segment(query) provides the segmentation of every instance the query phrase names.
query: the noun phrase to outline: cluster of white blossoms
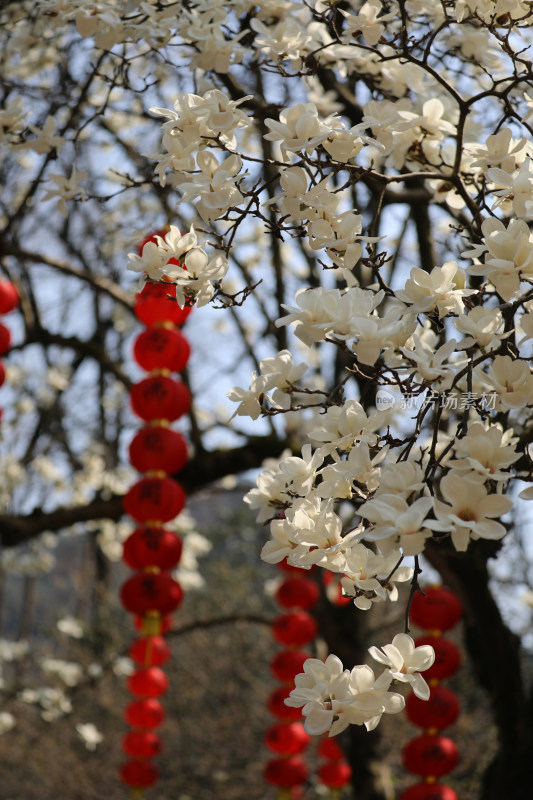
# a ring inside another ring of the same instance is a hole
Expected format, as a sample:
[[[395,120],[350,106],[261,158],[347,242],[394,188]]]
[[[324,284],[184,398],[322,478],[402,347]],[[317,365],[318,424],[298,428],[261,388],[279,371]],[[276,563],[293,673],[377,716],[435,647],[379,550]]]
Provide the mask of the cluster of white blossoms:
[[[364,725],[367,730],[372,730],[378,725],[383,713],[392,714],[398,713],[404,709],[404,698],[400,693],[388,691],[393,682],[409,683],[416,695],[426,701],[430,695],[429,687],[420,673],[432,666],[435,656],[433,648],[427,645],[415,647],[413,639],[406,634],[397,634],[391,644],[386,645],[380,650],[372,646],[369,651],[373,659],[387,668],[377,677],[368,665],[355,666],[352,670],[345,669],[336,655],[329,655],[324,663],[318,659],[308,659],[304,665],[304,672],[295,677],[295,687],[285,702],[287,706],[302,708],[305,730],[312,735],[319,735],[328,732],[331,737],[341,732],[351,724]]]
[[[155,241],[150,241],[145,244],[140,255],[131,252],[128,256],[130,260],[129,269],[155,281],[165,278],[170,278],[176,287],[176,300],[182,308],[188,299],[194,299],[196,305],[203,306],[213,297],[217,283],[226,275],[229,261],[217,252],[210,258],[202,245],[198,243],[197,235],[192,225],[188,233],[182,235],[175,226],[171,226],[165,236],[155,235]]]

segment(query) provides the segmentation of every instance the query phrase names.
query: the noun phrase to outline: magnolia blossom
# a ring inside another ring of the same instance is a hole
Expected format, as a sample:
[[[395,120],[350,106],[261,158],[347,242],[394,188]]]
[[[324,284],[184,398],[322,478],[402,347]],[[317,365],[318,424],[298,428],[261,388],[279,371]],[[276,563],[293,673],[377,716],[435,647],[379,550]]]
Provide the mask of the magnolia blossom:
[[[346,728],[350,723],[364,725],[369,730],[375,729],[381,718],[383,713],[397,713],[405,707],[402,695],[388,692],[392,679],[391,674],[385,670],[377,680],[370,667],[365,665],[354,667],[351,671],[343,669],[342,663],[335,655],[329,655],[325,662],[315,659],[308,659],[304,664],[304,671],[295,677],[295,687],[285,702],[290,707],[302,707],[302,713],[305,718],[304,727],[309,734],[316,735],[329,731],[330,736],[334,736]]]
[[[444,363],[454,351],[457,343],[455,339],[450,340],[435,351],[432,347],[415,334],[413,335],[414,349],[400,347],[399,350],[406,356],[408,360],[415,363],[416,367],[404,369],[414,374],[415,379],[421,383],[428,382],[436,384],[438,382],[441,389],[449,388],[453,375],[452,371]]]
[[[510,128],[502,128],[498,133],[489,135],[486,140],[485,145],[477,144],[467,144],[467,150],[474,158],[470,165],[471,169],[476,167],[482,170],[486,170],[492,167],[497,167],[509,173],[514,171],[516,167],[516,160],[515,156],[522,152],[526,146],[526,140],[523,138],[516,140],[512,138],[512,132]]]
[[[91,751],[96,750],[97,745],[101,743],[104,738],[102,734],[93,723],[80,723],[76,725],[76,730],[82,739],[87,749]]]
[[[254,372],[252,374],[249,390],[233,387],[226,395],[231,401],[240,403],[231,418],[238,416],[247,416],[254,420],[258,418],[262,412],[262,400],[267,384],[267,378]]]
[[[0,736],[6,733],[11,730],[15,727],[16,723],[15,717],[11,713],[3,710],[0,714]]]
[[[403,554],[398,550],[392,550],[386,555],[377,554],[361,543],[357,542],[347,551],[344,563],[339,567],[338,571],[344,573],[340,583],[346,595],[354,598],[354,605],[361,610],[369,610],[373,603],[380,602],[388,599],[393,602],[398,599],[398,590],[394,582],[403,582],[408,580],[412,577],[413,571],[410,567],[398,567]]]
[[[288,161],[288,153],[304,151],[309,154],[313,152],[316,146],[326,139],[329,133],[328,126],[319,120],[316,106],[311,103],[298,103],[281,112],[279,122],[272,119],[266,119],[265,124],[270,129],[270,133],[266,134],[264,138],[271,141],[280,141],[283,158]]]
[[[220,163],[213,152],[206,150],[198,153],[196,160],[202,174],[193,173],[191,180],[180,183],[180,188],[183,193],[183,201],[190,201],[199,197],[196,207],[198,212],[204,221],[208,222],[219,217],[230,208],[242,202],[243,196],[235,184],[235,178],[241,170],[243,164],[239,155],[231,155]]]
[[[467,435],[456,441],[455,451],[459,458],[448,462],[456,474],[466,471],[465,477],[469,479],[490,480],[507,480],[510,476],[508,472],[501,471],[508,469],[520,456],[513,445],[516,441],[513,437],[513,429],[504,432],[500,427],[493,425],[486,426],[480,422],[474,422],[469,425]]]
[[[528,362],[521,359],[513,359],[509,356],[496,356],[486,377],[489,384],[497,394],[500,407],[506,410],[522,408],[533,403],[533,376]]]
[[[19,148],[30,149],[39,154],[45,154],[55,149],[59,153],[66,142],[62,136],[56,136],[55,134],[57,127],[56,121],[52,116],[48,116],[43,127],[41,128],[31,125],[28,126],[29,130],[35,135],[36,139],[29,139],[17,145]]]
[[[465,276],[464,272],[455,261],[449,261],[444,264],[442,268],[436,267],[429,273],[419,268],[413,268],[404,288],[396,291],[396,297],[406,303],[412,304],[413,310],[419,313],[429,313],[436,308],[440,319],[449,313],[463,311],[463,297],[473,293],[473,290],[464,290]]]
[[[380,0],[368,0],[361,8],[358,14],[355,15],[341,9],[341,12],[346,19],[346,26],[343,33],[343,42],[350,42],[353,36],[354,38],[362,34],[370,45],[376,45],[383,34],[385,29],[384,23],[396,18],[396,14],[393,12],[379,16],[383,9]]]
[[[61,214],[66,217],[67,215],[67,208],[66,201],[75,199],[82,201],[87,200],[87,191],[79,184],[87,179],[89,173],[85,170],[77,171],[73,166],[69,177],[58,174],[49,173],[47,177],[54,184],[56,188],[49,188],[43,196],[43,201],[54,198],[58,198],[57,206]]]
[[[386,457],[389,447],[381,448],[372,459],[367,442],[360,442],[351,448],[346,459],[336,460],[334,464],[328,465],[322,469],[320,473],[322,480],[317,489],[318,494],[322,497],[351,498],[355,493],[359,493],[354,484],[364,487],[363,491],[373,491],[379,486],[379,466]]]
[[[260,363],[261,374],[266,378],[265,390],[271,392],[269,399],[275,406],[284,409],[289,409],[291,405],[291,392],[294,385],[305,373],[308,369],[308,365],[304,363],[296,365],[291,354],[288,350],[284,350],[277,353],[275,357],[263,359]],[[274,392],[270,391],[274,388]]]
[[[424,526],[424,521],[433,507],[433,497],[422,497],[410,504],[402,497],[390,494],[380,494],[364,504],[359,508],[360,515],[375,524],[365,532],[365,540],[377,541],[381,550],[386,552],[391,548],[401,548],[404,555],[416,555],[423,551],[426,539],[432,535],[430,530]]]
[[[369,650],[370,655],[378,662],[390,668],[393,679],[403,682],[410,683],[416,696],[424,700],[428,700],[430,696],[430,688],[424,679],[419,673],[431,667],[435,659],[435,653],[432,647],[428,645],[416,647],[413,640],[409,635],[402,633],[395,636],[391,644],[383,646],[381,650],[373,645]]]
[[[491,281],[502,298],[507,302],[517,295],[520,290],[520,281],[526,279],[533,280],[533,236],[526,221],[514,219],[510,221],[507,227],[499,220],[492,217],[482,222],[483,244],[477,245],[462,255],[467,256],[484,256],[484,263],[476,263],[468,268],[468,272],[473,275],[484,275]]]
[[[284,476],[287,486],[290,486],[292,491],[298,494],[304,494],[312,488],[316,475],[316,471],[321,465],[323,461],[323,456],[318,452],[312,453],[312,449],[310,444],[305,444],[302,448],[302,457],[291,456],[281,460],[279,466],[280,473]]]
[[[492,350],[498,348],[502,339],[509,336],[509,332],[503,332],[503,318],[499,309],[488,309],[482,306],[475,306],[468,314],[459,316],[453,320],[456,329],[465,335],[464,339],[459,342],[458,347],[462,349],[477,346],[486,350]]]
[[[511,210],[519,219],[530,219],[533,215],[533,174],[531,170],[531,161],[528,156],[519,168],[511,173],[499,168],[488,168],[487,175],[489,179],[498,188],[493,193],[496,198],[493,207],[501,207],[504,212]]]
[[[512,500],[508,497],[497,494],[489,494],[482,483],[468,480],[462,475],[450,472],[440,480],[440,491],[445,501],[434,499],[434,511],[437,521],[426,521],[427,526],[437,531],[449,531],[455,548],[459,551],[466,551],[470,538],[495,540],[503,538],[506,532],[504,525],[494,520],[512,509]]]
[[[377,439],[376,431],[381,423],[378,415],[374,414],[368,417],[360,403],[354,400],[346,401],[342,406],[332,406],[327,409],[325,414],[317,414],[315,418],[316,427],[311,428],[308,433],[308,437],[315,444],[325,443],[316,450],[323,454],[332,454],[336,449],[348,451],[358,442],[365,442],[371,445],[375,444]]]

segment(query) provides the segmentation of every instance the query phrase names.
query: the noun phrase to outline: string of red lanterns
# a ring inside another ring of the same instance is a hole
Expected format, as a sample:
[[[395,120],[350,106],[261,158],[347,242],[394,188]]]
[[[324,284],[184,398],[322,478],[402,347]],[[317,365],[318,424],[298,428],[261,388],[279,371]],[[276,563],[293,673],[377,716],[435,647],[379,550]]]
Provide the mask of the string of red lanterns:
[[[307,578],[295,577],[302,572],[282,562],[278,565],[284,576],[275,593],[275,600],[281,611],[274,620],[271,627],[273,639],[283,648],[274,655],[270,662],[271,675],[281,684],[272,691],[268,700],[268,709],[277,721],[266,729],[264,739],[266,746],[277,756],[268,760],[263,769],[264,780],[279,789],[281,797],[297,798],[300,794],[302,786],[308,778],[308,769],[302,755],[309,745],[311,738],[304,730],[300,709],[286,706],[284,702],[293,687],[295,675],[303,671],[303,664],[312,655],[300,649],[315,638],[317,631],[316,621],[308,612],[319,600],[319,589],[315,582]]]
[[[9,280],[0,280],[0,315],[4,315],[16,309],[19,304],[19,296],[16,288]],[[8,327],[0,322],[0,356],[4,356],[9,350],[11,346],[11,333]],[[6,374],[5,369],[1,360],[0,362],[0,386],[4,385]],[[3,412],[0,408],[0,421]]]
[[[430,645],[435,649],[435,663],[424,673],[431,688],[430,700],[421,700],[412,693],[406,699],[406,715],[413,724],[423,729],[424,733],[409,741],[403,751],[403,763],[407,770],[423,778],[423,782],[407,788],[401,795],[401,800],[458,800],[457,795],[451,787],[437,782],[438,779],[452,771],[458,762],[458,752],[454,741],[440,733],[455,722],[460,714],[460,705],[456,694],[449,689],[440,685],[441,681],[455,673],[460,666],[460,654],[456,644],[441,635],[458,624],[462,614],[462,607],[458,598],[448,589],[438,586],[424,588],[425,596],[416,593],[410,609],[410,620],[418,627],[431,632],[415,640],[415,646]]]
[[[186,497],[184,489],[172,476],[182,470],[188,458],[186,441],[182,435],[170,428],[170,424],[185,414],[190,407],[190,394],[184,383],[171,376],[184,370],[190,354],[189,344],[180,329],[193,308],[181,309],[175,301],[176,292],[173,284],[147,282],[136,298],[134,308],[137,319],[147,327],[134,341],[133,356],[138,365],[149,374],[130,388],[131,409],[144,423],[129,445],[130,464],[143,475],[129,490],[123,499],[123,509],[139,525],[123,544],[123,561],[135,573],[122,584],[120,595],[122,604],[135,618],[134,622],[141,635],[132,643],[129,654],[136,667],[127,682],[127,688],[134,698],[125,709],[124,718],[131,730],[123,737],[122,748],[129,759],[120,768],[120,779],[131,788],[133,796],[142,796],[144,789],[154,784],[159,776],[158,768],[150,761],[161,752],[161,739],[155,731],[165,719],[165,711],[158,698],[168,690],[169,681],[162,667],[170,657],[170,648],[163,637],[171,626],[170,615],[183,601],[183,589],[170,573],[180,561],[183,543],[178,535],[163,526],[178,515],[185,506]],[[139,245],[139,254],[147,242],[154,241],[157,234],[152,234]]]

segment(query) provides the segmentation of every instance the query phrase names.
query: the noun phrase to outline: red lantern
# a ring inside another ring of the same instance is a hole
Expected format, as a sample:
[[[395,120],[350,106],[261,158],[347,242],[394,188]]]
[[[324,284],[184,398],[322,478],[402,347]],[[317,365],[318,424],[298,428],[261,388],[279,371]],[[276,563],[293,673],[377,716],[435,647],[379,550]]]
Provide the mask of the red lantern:
[[[145,728],[154,728],[159,726],[165,719],[165,712],[162,705],[154,698],[142,700],[134,701],[127,706],[124,713],[124,718],[127,724],[132,727]]]
[[[297,651],[288,650],[286,651],[281,651],[275,655],[270,662],[270,668],[274,677],[281,682],[289,682],[293,680],[296,675],[302,672],[305,661],[312,656],[308,653]]]
[[[136,639],[130,647],[129,653],[130,657],[134,662],[147,666],[160,666],[168,661],[171,655],[170,648],[162,636],[156,635],[154,636],[144,637]]]
[[[272,624],[272,634],[275,640],[282,644],[300,646],[306,644],[315,638],[317,630],[317,624],[313,617],[303,611],[279,615]]]
[[[11,333],[9,329],[4,325],[0,323],[0,355],[4,355],[9,349],[11,344]]]
[[[455,626],[462,616],[462,606],[458,597],[446,588],[433,586],[424,588],[425,597],[419,593],[415,593],[410,610],[410,618],[411,622],[421,628],[445,631]]]
[[[145,523],[151,521],[166,522],[177,516],[185,506],[186,497],[183,489],[180,484],[169,478],[143,478],[133,485],[123,498],[123,507],[125,512],[138,522]]]
[[[159,779],[159,772],[157,768],[149,762],[136,760],[127,762],[122,765],[120,769],[120,778],[123,783],[129,786],[143,788],[153,785]]]
[[[2,386],[5,381],[6,374],[5,372],[5,368],[2,362],[0,360],[0,386]]]
[[[127,566],[134,570],[141,570],[147,567],[153,566],[163,570],[169,570],[173,568],[179,563],[182,552],[182,540],[177,534],[164,528],[156,527],[152,528],[137,528],[126,540],[123,545],[123,559]]]
[[[439,777],[453,771],[458,761],[458,753],[455,743],[451,739],[438,735],[424,734],[413,739],[404,747],[402,756],[405,768],[412,773],[425,777],[431,776]]]
[[[458,800],[458,796],[454,790],[445,785],[437,783],[421,783],[407,788],[402,794],[400,800]]]
[[[165,615],[174,610],[181,604],[183,597],[183,591],[178,582],[173,579],[169,573],[164,572],[159,574],[147,573],[139,573],[129,578],[121,587],[120,596],[122,604],[130,613],[143,615],[155,611]]]
[[[15,309],[19,303],[19,295],[14,285],[10,281],[4,280],[0,280],[0,314],[6,314]]]
[[[307,781],[308,771],[306,765],[300,758],[295,757],[284,759],[272,759],[268,761],[264,768],[263,773],[265,780],[272,785],[282,788],[290,788]]]
[[[408,718],[413,724],[426,729],[434,728],[441,730],[453,724],[458,718],[460,711],[460,704],[454,692],[442,686],[433,686],[428,701],[422,700],[412,693],[406,698],[406,713]]]
[[[136,671],[128,677],[127,684],[128,690],[133,694],[141,697],[154,698],[161,695],[167,691],[169,684],[168,678],[160,668],[156,667],[147,667]]]
[[[173,421],[184,415],[190,409],[191,397],[188,389],[182,382],[165,376],[151,376],[133,385],[130,390],[130,400],[133,411],[142,419],[146,421],[160,420]]]
[[[168,369],[172,372],[181,372],[185,367],[190,355],[190,346],[186,339],[177,329],[160,326],[156,326],[148,328],[137,336],[133,349],[133,354],[136,361],[145,371]]]
[[[341,788],[350,782],[352,775],[352,770],[348,763],[344,762],[334,762],[321,765],[318,770],[318,778],[321,783],[331,788]]]
[[[426,680],[435,679],[441,680],[448,677],[456,672],[460,666],[461,658],[459,649],[455,643],[446,638],[442,637],[423,636],[419,637],[415,640],[415,646],[430,645],[435,650],[435,660],[432,666],[423,673]]]
[[[305,732],[303,724],[299,722],[289,722],[276,724],[271,726],[266,730],[264,738],[266,746],[275,753],[282,755],[296,755],[302,752],[308,745],[311,737]]]
[[[345,756],[344,752],[337,742],[335,738],[329,737],[323,737],[319,743],[317,750],[318,754],[323,758],[332,761],[337,761],[344,760]]]
[[[133,467],[142,473],[160,470],[171,475],[180,471],[188,461],[188,453],[186,441],[181,434],[169,428],[160,426],[149,426],[138,431],[131,443],[129,449],[130,462]]]
[[[156,734],[146,731],[132,731],[124,736],[122,742],[122,749],[126,755],[136,758],[152,758],[158,755],[161,750],[161,743],[159,738]]]
[[[192,310],[192,306],[181,308],[176,301],[176,286],[173,284],[148,281],[135,299],[134,312],[138,320],[148,326],[167,321],[179,326],[183,325]]]
[[[269,697],[267,704],[268,709],[273,716],[283,720],[301,720],[301,709],[292,707],[285,705],[285,699],[289,697],[291,687],[285,686],[281,686],[272,691]]]
[[[310,608],[318,602],[319,594],[319,589],[316,583],[308,579],[302,578],[288,578],[282,582],[275,594],[275,599],[278,604],[285,608],[295,608],[305,610]]]

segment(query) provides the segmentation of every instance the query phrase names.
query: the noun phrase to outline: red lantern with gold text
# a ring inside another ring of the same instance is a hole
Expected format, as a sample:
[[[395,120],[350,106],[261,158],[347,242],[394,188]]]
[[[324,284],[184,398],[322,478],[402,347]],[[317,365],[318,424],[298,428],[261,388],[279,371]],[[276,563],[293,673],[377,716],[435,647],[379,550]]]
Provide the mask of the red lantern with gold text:
[[[425,702],[412,693],[406,698],[406,715],[413,724],[423,729],[424,733],[410,741],[404,748],[402,756],[404,765],[407,770],[425,779],[425,782],[409,787],[402,793],[401,800],[457,800],[457,796],[453,789],[435,780],[453,771],[458,761],[458,752],[454,741],[439,732],[453,724],[459,716],[460,704],[454,692],[440,685],[440,680],[454,674],[460,663],[460,653],[455,643],[443,637],[441,632],[450,630],[462,617],[462,607],[460,601],[450,590],[440,586],[430,586],[414,596],[410,611],[410,621],[419,627],[429,631],[430,635],[418,637],[415,641],[415,646],[430,644],[435,649],[435,663],[424,673],[430,685],[430,698]]]
[[[120,596],[123,605],[134,617],[134,624],[142,633],[131,645],[130,655],[137,668],[127,680],[128,691],[136,698],[126,708],[124,718],[131,730],[123,738],[122,749],[130,759],[120,769],[120,779],[138,795],[158,780],[158,769],[149,762],[161,751],[161,739],[152,731],[164,721],[165,712],[158,698],[167,691],[170,682],[161,668],[170,658],[170,649],[162,636],[170,627],[170,615],[182,602],[183,590],[169,572],[179,563],[182,551],[182,541],[176,533],[164,527],[183,510],[186,500],[185,491],[175,477],[187,464],[188,450],[184,437],[168,426],[189,411],[191,399],[186,385],[171,374],[183,372],[190,355],[189,343],[179,328],[191,312],[190,308],[180,309],[176,301],[176,290],[172,283],[147,281],[135,300],[134,311],[138,320],[148,326],[136,338],[133,348],[134,360],[149,374],[130,388],[131,409],[146,424],[134,436],[129,446],[130,464],[143,475],[123,497],[123,509],[139,525],[123,544],[123,560],[135,573],[122,584]],[[159,231],[147,237],[139,246],[139,253],[148,244],[157,247],[166,231]]]

